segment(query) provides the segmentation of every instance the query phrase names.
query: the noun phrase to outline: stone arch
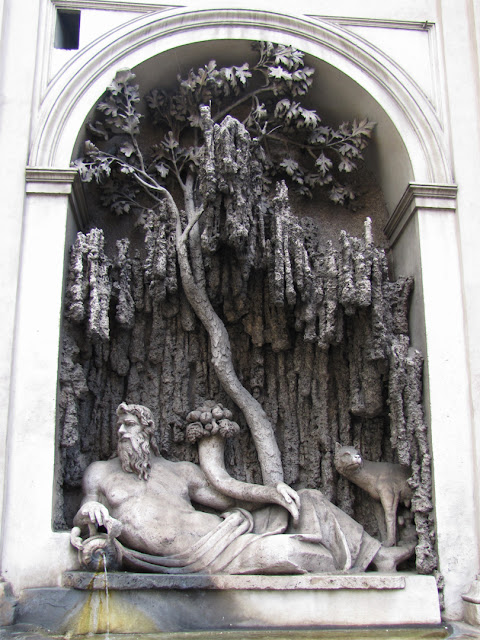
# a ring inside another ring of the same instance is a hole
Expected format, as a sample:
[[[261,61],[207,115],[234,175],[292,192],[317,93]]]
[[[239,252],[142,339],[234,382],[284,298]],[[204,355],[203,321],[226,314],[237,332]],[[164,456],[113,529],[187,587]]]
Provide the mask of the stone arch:
[[[382,119],[376,143],[379,150],[378,177],[389,208],[392,212],[409,182],[447,184],[452,180],[440,121],[432,105],[412,79],[391,60],[358,36],[325,21],[301,17],[286,16],[272,11],[233,9],[209,9],[200,5],[198,9],[176,9],[164,12],[149,13],[120,26],[89,45],[58,73],[49,86],[43,101],[29,160],[30,167],[66,168],[69,164],[78,134],[89,112],[118,68],[133,68],[150,58],[184,45],[209,41],[266,39],[290,43],[342,73],[350,88],[346,95],[355,101],[363,91],[370,99],[370,108],[377,112],[372,116]],[[393,144],[395,152],[389,152]]]

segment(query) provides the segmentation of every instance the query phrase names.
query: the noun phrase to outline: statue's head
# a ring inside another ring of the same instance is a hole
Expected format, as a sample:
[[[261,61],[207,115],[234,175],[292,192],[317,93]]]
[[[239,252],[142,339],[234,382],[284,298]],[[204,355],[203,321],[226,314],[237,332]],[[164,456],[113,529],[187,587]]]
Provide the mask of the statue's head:
[[[151,439],[155,432],[155,422],[151,410],[143,405],[135,404],[128,404],[124,402],[117,407],[116,414],[119,418],[128,414],[130,414],[135,417],[142,428],[143,433]]]
[[[119,438],[117,448],[123,470],[135,473],[141,478],[148,479],[151,466],[150,461],[150,454],[151,450],[159,456],[159,450],[155,440],[155,423],[151,410],[142,405],[121,403],[116,412]]]
[[[362,467],[363,465],[363,461],[360,453],[355,447],[349,446],[342,446],[337,443],[336,442],[334,462],[336,469],[341,473],[344,471],[353,471]]]

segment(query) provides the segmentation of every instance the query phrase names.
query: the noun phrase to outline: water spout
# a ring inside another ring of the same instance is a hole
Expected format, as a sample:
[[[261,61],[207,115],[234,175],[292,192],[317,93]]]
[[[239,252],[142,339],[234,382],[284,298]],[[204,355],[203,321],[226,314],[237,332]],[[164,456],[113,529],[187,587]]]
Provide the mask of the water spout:
[[[105,640],[109,640],[110,636],[110,619],[109,600],[108,577],[107,564],[107,560],[106,556],[104,552],[102,552],[103,558],[103,562],[105,585],[106,612],[106,631]]]

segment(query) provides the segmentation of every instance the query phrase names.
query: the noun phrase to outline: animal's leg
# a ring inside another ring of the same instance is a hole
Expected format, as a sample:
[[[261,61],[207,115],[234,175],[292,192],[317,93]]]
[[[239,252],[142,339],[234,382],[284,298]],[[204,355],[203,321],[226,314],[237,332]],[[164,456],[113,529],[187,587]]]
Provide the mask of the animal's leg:
[[[373,505],[374,509],[374,513],[377,523],[379,531],[380,537],[382,543],[386,541],[387,537],[386,521],[385,514],[384,510],[380,502],[374,500]]]
[[[386,548],[383,546],[380,547],[376,555],[372,560],[372,564],[376,567],[378,571],[385,572],[395,572],[398,564],[412,556],[416,546],[412,544],[405,547],[396,547]]]
[[[385,519],[387,534],[386,539],[383,545],[387,547],[395,546],[396,542],[396,515],[398,504],[398,496],[392,491],[382,492],[380,498],[385,514]]]

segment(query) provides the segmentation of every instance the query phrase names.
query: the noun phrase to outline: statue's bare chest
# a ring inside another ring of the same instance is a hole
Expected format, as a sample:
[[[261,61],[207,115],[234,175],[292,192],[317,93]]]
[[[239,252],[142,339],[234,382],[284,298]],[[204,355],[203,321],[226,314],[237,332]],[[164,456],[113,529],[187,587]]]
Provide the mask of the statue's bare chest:
[[[107,500],[111,508],[119,507],[128,502],[144,501],[148,502],[152,500],[156,502],[166,500],[170,502],[182,501],[186,501],[190,502],[188,494],[188,488],[187,483],[170,473],[160,473],[158,469],[152,469],[152,472],[148,480],[141,479],[131,473],[127,473],[122,470],[112,474],[107,478],[105,478],[102,484],[102,492]]]
[[[145,494],[146,488],[146,483],[132,474],[128,474],[122,471],[111,475],[102,481],[102,492],[111,507],[116,507],[128,500],[136,498]]]

